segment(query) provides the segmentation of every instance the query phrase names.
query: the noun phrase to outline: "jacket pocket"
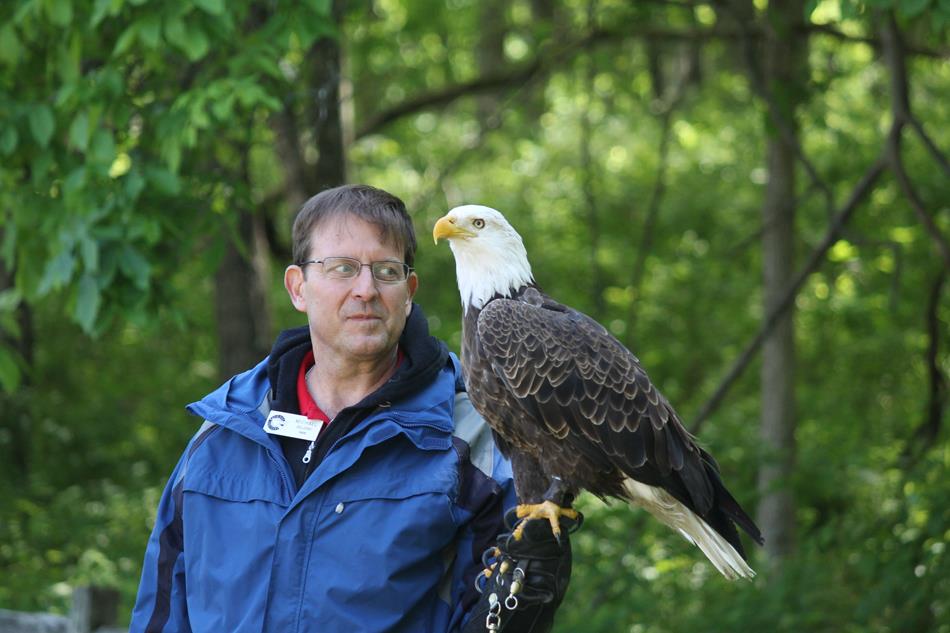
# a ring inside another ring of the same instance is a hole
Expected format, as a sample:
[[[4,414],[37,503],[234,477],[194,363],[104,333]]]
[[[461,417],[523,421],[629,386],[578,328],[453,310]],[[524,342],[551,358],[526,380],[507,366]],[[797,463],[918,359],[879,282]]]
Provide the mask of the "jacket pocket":
[[[185,572],[187,580],[187,609],[195,631],[260,631],[265,611],[269,573],[273,563],[278,524],[286,509],[279,482],[269,479],[280,475],[257,472],[226,473],[214,468],[190,468],[183,482],[183,544]]]
[[[350,470],[328,490],[313,525],[311,550],[305,565],[305,593],[317,599],[305,601],[300,622],[333,623],[332,630],[374,631],[425,630],[440,619],[448,605],[440,605],[440,584],[454,560],[457,531],[452,508],[452,495],[457,485],[457,461],[452,452],[406,450],[397,442],[369,451],[360,462],[368,468]]]

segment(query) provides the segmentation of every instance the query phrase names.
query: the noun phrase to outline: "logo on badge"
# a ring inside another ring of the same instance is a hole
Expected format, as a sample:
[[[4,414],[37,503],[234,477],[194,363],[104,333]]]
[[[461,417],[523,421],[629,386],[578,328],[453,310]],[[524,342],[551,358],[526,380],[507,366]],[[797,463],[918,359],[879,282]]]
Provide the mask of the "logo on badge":
[[[267,418],[266,426],[267,430],[274,431],[280,431],[286,424],[286,419],[281,415],[277,414],[273,414]]]

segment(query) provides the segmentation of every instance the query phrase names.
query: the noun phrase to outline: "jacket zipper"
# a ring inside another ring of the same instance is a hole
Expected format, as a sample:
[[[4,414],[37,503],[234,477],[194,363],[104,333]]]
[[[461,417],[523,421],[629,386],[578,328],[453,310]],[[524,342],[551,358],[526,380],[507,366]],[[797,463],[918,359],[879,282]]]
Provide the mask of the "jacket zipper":
[[[291,497],[294,497],[291,493],[293,489],[291,487],[284,469],[277,458],[275,457],[270,449],[267,449],[267,453],[269,458],[273,462],[279,473],[283,484],[286,490]]]

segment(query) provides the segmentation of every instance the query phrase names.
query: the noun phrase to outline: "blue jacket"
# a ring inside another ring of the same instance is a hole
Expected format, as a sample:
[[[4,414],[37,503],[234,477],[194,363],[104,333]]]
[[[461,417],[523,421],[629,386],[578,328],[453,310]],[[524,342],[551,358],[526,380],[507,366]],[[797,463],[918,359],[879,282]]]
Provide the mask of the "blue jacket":
[[[472,588],[482,552],[503,529],[503,509],[515,504],[510,465],[497,450],[486,425],[459,390],[459,362],[453,355],[428,387],[373,411],[336,442],[299,490],[278,441],[262,429],[269,406],[266,361],[229,381],[188,410],[206,420],[185,450],[166,487],[148,546],[130,631],[205,631],[209,632],[384,631],[442,632],[459,630],[477,597]]]

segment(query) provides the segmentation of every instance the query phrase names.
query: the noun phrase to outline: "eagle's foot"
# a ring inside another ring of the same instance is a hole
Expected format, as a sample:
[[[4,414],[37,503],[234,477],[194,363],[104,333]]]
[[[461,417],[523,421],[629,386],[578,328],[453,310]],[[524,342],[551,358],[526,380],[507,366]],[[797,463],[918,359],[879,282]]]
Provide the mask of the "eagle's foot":
[[[499,566],[498,560],[503,552],[497,547],[484,551],[482,560],[484,568],[480,575],[484,577],[486,580],[490,579],[500,565],[499,573],[504,574],[507,570],[509,566],[508,561],[502,561]],[[488,558],[495,559],[495,562],[491,563],[488,562]]]
[[[560,544],[561,531],[560,520],[562,516],[575,520],[579,518],[579,513],[572,508],[560,506],[553,502],[547,500],[539,504],[526,504],[518,505],[516,509],[517,518],[522,519],[511,534],[515,540],[521,540],[525,526],[529,520],[547,519],[550,525],[555,538]]]

